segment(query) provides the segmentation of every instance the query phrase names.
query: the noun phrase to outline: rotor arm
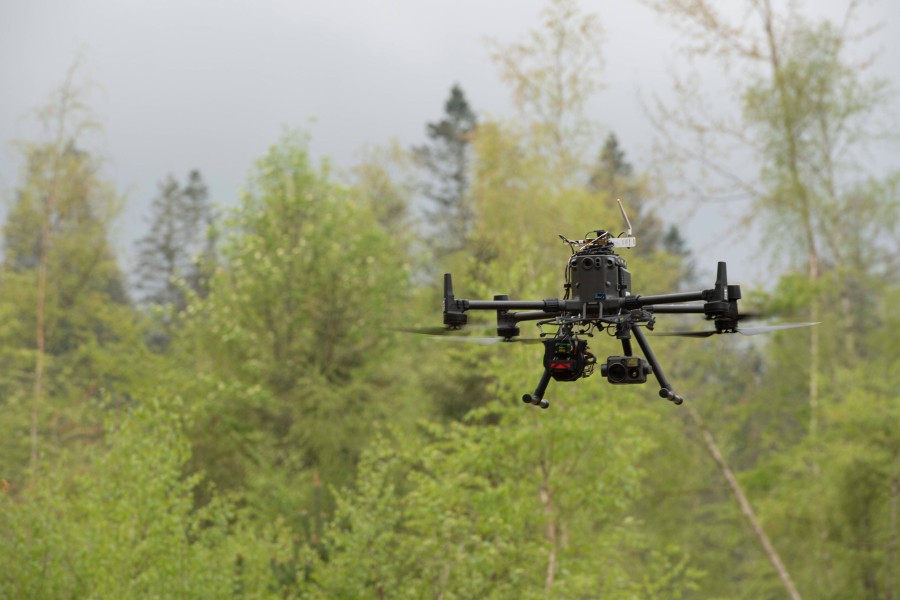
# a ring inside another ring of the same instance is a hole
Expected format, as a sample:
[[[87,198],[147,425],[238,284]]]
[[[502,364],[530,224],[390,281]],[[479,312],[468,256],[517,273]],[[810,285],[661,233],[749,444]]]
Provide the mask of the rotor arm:
[[[549,311],[554,313],[558,312],[559,302],[557,299],[533,300],[459,300],[455,301],[464,303],[464,310],[530,310]]]
[[[506,311],[537,311],[535,312],[509,313],[509,317],[519,321],[551,318],[566,309],[566,302],[558,299],[528,300],[510,300],[502,296],[498,296],[493,300],[478,300],[458,299],[454,296],[451,275],[447,272],[444,276],[443,319],[444,324],[456,329],[467,323],[466,311],[475,310]]]
[[[522,312],[510,313],[510,316],[517,322],[551,319],[558,315],[558,312],[538,311],[524,311]]]
[[[640,295],[621,299],[621,304],[623,308],[630,309],[649,307],[656,305],[695,302],[705,300],[711,296],[713,290],[705,290],[701,291],[643,296]]]
[[[717,268],[716,280],[713,288],[700,291],[646,296],[627,297],[621,300],[620,306],[625,309],[645,308],[658,313],[704,314],[709,318],[738,319],[737,301],[741,298],[741,289],[739,285],[729,285],[727,281],[727,269],[725,261],[719,261]],[[676,304],[701,301],[705,304],[685,307],[670,306]]]
[[[704,314],[705,310],[704,305],[651,305],[646,308],[652,313],[665,314]]]

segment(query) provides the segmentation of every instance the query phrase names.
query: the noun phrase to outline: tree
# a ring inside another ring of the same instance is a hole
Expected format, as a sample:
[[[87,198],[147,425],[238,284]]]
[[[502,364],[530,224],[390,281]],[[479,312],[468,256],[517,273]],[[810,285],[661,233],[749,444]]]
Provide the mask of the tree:
[[[529,33],[523,41],[506,44],[492,41],[492,59],[498,64],[501,78],[511,86],[514,100],[522,118],[529,124],[531,142],[537,151],[551,162],[555,186],[560,187],[585,180],[587,148],[592,142],[597,128],[584,113],[586,101],[603,86],[598,76],[604,65],[600,47],[603,40],[603,31],[596,14],[582,14],[575,0],[552,0],[542,12],[542,27]]]
[[[641,416],[568,395],[551,419],[534,419],[534,413],[503,400],[471,414],[467,422],[445,427],[427,426],[424,439],[382,438],[364,454],[355,491],[340,494],[335,522],[327,529],[324,546],[329,560],[311,568],[319,597],[437,597],[484,598],[603,597],[680,598],[695,577],[676,553],[653,552],[644,543],[638,523],[629,519],[627,510],[638,491],[641,474],[632,465],[648,448],[649,441],[640,430]]]
[[[213,221],[212,207],[209,203],[207,187],[199,171],[194,170],[189,173],[187,182],[183,188],[171,174],[159,187],[159,193],[151,205],[152,221],[149,233],[138,241],[138,258],[136,268],[138,280],[137,286],[144,294],[147,301],[159,305],[172,307],[176,310],[182,310],[185,305],[185,286],[197,293],[205,293],[205,282],[210,274],[202,272],[209,267],[208,261],[213,258],[215,239],[206,235]]]
[[[646,174],[635,174],[632,164],[626,160],[626,155],[619,143],[617,136],[611,132],[607,137],[588,178],[588,189],[595,193],[601,194],[610,201],[614,199],[622,200],[635,226],[635,233],[639,235],[641,241],[636,251],[641,254],[650,254],[662,250],[672,252],[683,257],[687,255],[676,243],[680,235],[676,225],[671,225],[665,233],[661,220],[651,211],[650,200],[650,183]],[[667,239],[676,245],[667,245]]]
[[[783,276],[774,306],[812,321],[850,322],[832,335],[822,336],[822,328],[811,328],[805,341],[794,336],[772,346],[769,377],[777,402],[746,417],[754,432],[773,426],[783,433],[777,444],[781,453],[744,450],[753,456],[754,476],[765,479],[787,469],[793,476],[789,488],[767,493],[782,496],[777,510],[786,531],[795,531],[785,542],[799,571],[798,587],[816,596],[859,596],[867,586],[838,588],[839,558],[849,556],[832,532],[826,482],[835,475],[832,465],[826,464],[828,428],[844,429],[841,422],[825,422],[824,416],[841,414],[830,409],[856,392],[836,375],[862,357],[874,304],[884,289],[880,275],[894,263],[895,245],[897,202],[892,173],[885,179],[867,171],[863,153],[878,136],[887,97],[884,82],[867,76],[867,61],[853,62],[848,48],[857,35],[851,30],[858,3],[849,1],[844,23],[811,22],[792,5],[787,11],[777,12],[768,0],[744,2],[738,16],[710,3],[651,2],[688,35],[690,54],[716,60],[724,69],[726,86],[736,109],[730,118],[717,116],[703,100],[707,96],[695,82],[680,81],[677,88],[687,98],[675,112],[660,106],[655,118],[669,141],[692,139],[676,146],[677,154],[695,161],[752,200],[755,221],[769,224],[782,242],[778,249],[793,271]],[[721,148],[730,145],[748,149],[758,169],[758,179],[729,168]],[[871,291],[857,310],[858,289]],[[787,523],[809,523],[801,532]],[[797,373],[805,377],[805,385],[798,386]]]
[[[311,163],[304,137],[287,133],[256,165],[238,210],[223,225],[222,265],[211,280],[208,297],[192,299],[186,311],[189,316],[182,342],[173,350],[194,372],[182,393],[201,399],[193,435],[196,467],[204,470],[223,489],[243,489],[254,507],[270,519],[283,514],[297,531],[304,527],[304,510],[315,523],[330,510],[329,487],[351,482],[357,458],[375,426],[387,419],[406,423],[428,408],[414,401],[415,387],[412,364],[416,357],[393,342],[384,329],[407,310],[407,274],[393,237],[380,227],[364,197],[333,183],[326,166],[318,168]]]
[[[15,315],[19,326],[7,329],[3,345],[13,361],[9,364],[13,374],[4,384],[8,413],[17,413],[29,404],[28,464],[33,478],[41,457],[59,452],[67,444],[95,441],[102,435],[101,415],[104,406],[116,405],[126,397],[121,383],[133,377],[140,360],[133,354],[136,329],[116,259],[106,232],[120,201],[111,185],[102,178],[98,158],[82,148],[83,137],[95,126],[84,98],[86,92],[79,83],[76,62],[49,104],[37,113],[50,138],[20,145],[25,156],[25,170],[3,230],[4,260],[2,272],[6,310]],[[22,471],[20,434],[12,434],[9,441],[17,449],[4,457],[7,476],[17,480]],[[22,385],[30,369],[30,402],[25,403]],[[135,358],[134,362],[111,360],[124,355]]]
[[[653,554],[641,542],[642,531],[617,525],[628,520],[641,483],[632,461],[650,446],[649,438],[625,425],[648,417],[629,393],[597,397],[596,381],[551,387],[552,410],[538,415],[518,400],[539,377],[540,359],[531,348],[509,343],[503,349],[455,348],[444,352],[433,387],[469,411],[460,423],[449,425],[450,433],[432,430],[426,444],[414,439],[415,456],[392,444],[362,464],[355,494],[341,497],[335,527],[326,533],[326,549],[332,562],[314,574],[324,596],[396,595],[403,584],[413,588],[412,596],[504,597],[601,595],[651,597],[655,594],[677,596],[692,578],[676,549],[664,558]],[[586,177],[560,180],[555,147],[539,143],[531,120],[511,122],[481,121],[473,139],[473,168],[469,196],[475,217],[466,254],[451,257],[458,295],[477,298],[505,292],[514,298],[554,297],[563,294],[559,267],[569,253],[556,237],[587,218],[603,224],[620,218],[613,202],[604,203],[584,185]],[[673,277],[662,262],[634,267],[662,287]],[[645,589],[631,577],[640,569],[647,574]],[[620,561],[603,551],[611,546],[621,549]],[[669,589],[662,582],[662,573],[673,575]],[[598,483],[606,477],[623,478],[615,484]],[[660,559],[661,572],[652,571],[653,558]],[[385,565],[382,556],[396,557],[393,564]],[[605,435],[607,425],[618,433]],[[424,531],[441,532],[426,537]],[[522,569],[523,560],[533,567]]]
[[[351,192],[357,196],[360,203],[371,206],[379,226],[392,235],[397,242],[404,246],[412,243],[413,233],[413,225],[410,209],[417,185],[412,155],[409,150],[403,148],[396,140],[385,146],[370,146],[363,149],[360,160],[351,170],[349,180]]]
[[[593,191],[606,191],[615,197],[619,197],[628,179],[632,176],[633,170],[632,166],[625,158],[625,152],[620,148],[617,136],[611,132],[607,137],[596,164],[590,175],[588,186]]]
[[[236,597],[281,598],[274,572],[293,558],[290,538],[277,522],[258,527],[247,513],[218,497],[199,510],[194,507],[194,489],[202,484],[199,475],[185,477],[182,470],[189,456],[189,444],[183,433],[182,409],[177,401],[150,399],[115,427],[106,441],[90,450],[91,463],[74,474],[61,469],[47,470],[23,498],[11,498],[5,491],[0,494],[0,533],[4,540],[0,552],[4,567],[0,573],[0,596],[11,598],[56,598],[89,597],[106,598],[171,597],[214,598]]]
[[[427,125],[427,135],[431,144],[418,146],[413,149],[413,155],[425,174],[423,185],[424,194],[436,206],[427,213],[440,241],[436,247],[439,254],[451,253],[462,248],[471,225],[472,215],[466,197],[469,180],[470,142],[477,125],[476,114],[471,110],[462,88],[455,83],[444,106],[445,117],[441,120]]]

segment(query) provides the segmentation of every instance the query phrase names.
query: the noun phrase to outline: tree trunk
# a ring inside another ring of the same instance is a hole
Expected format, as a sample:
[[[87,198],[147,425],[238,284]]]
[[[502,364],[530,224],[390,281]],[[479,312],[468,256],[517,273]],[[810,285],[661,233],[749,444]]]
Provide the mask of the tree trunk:
[[[550,553],[548,557],[545,581],[545,594],[549,596],[553,588],[557,566],[557,555],[559,539],[556,516],[549,482],[550,474],[550,470],[546,463],[546,459],[541,462],[542,482],[539,496],[542,504],[546,520],[545,527],[545,536],[550,545]]]
[[[31,481],[35,479],[39,456],[39,439],[40,417],[43,401],[44,376],[46,352],[46,306],[48,282],[48,267],[53,218],[57,208],[61,162],[65,151],[66,127],[70,111],[76,96],[74,85],[75,76],[80,62],[76,60],[69,69],[65,80],[59,92],[58,104],[52,108],[46,122],[55,124],[55,136],[53,140],[51,150],[49,190],[44,199],[44,209],[42,215],[37,288],[35,338],[36,353],[30,435],[30,459],[29,466]]]
[[[773,79],[777,88],[781,113],[781,130],[787,150],[785,167],[789,173],[791,189],[796,197],[796,209],[803,228],[808,262],[808,280],[814,287],[820,276],[820,259],[818,251],[812,214],[814,201],[801,173],[800,155],[796,139],[797,118],[790,102],[790,94],[787,87],[774,26],[774,14],[769,0],[763,0],[763,19],[769,50],[769,61]],[[809,350],[808,404],[810,413],[809,422],[809,437],[811,450],[810,467],[817,499],[824,498],[820,473],[820,458],[821,452],[819,439],[820,419],[819,384],[818,378],[820,367],[819,354],[819,328],[813,327],[810,332]],[[830,554],[827,547],[828,534],[824,507],[813,511],[815,523],[814,544],[816,562],[825,566],[826,585],[831,584],[832,574]],[[817,289],[813,289],[810,311],[810,321],[817,322],[820,317],[820,303]]]
[[[735,476],[725,461],[712,435],[696,410],[690,402],[686,401],[683,405],[694,422],[700,430],[707,449],[722,473],[737,500],[743,514],[748,521],[770,563],[776,571],[789,597],[793,600],[800,600],[800,596],[788,572],[757,518],[754,511]]]
[[[49,245],[50,227],[50,216],[54,202],[52,194],[46,199],[41,231],[36,310],[36,326],[35,330],[36,350],[30,437],[30,461],[29,465],[32,480],[34,479],[38,463],[40,414],[42,402],[44,363],[46,338],[45,333],[47,274],[47,258]]]
[[[897,564],[898,560],[897,556],[898,540],[898,497],[900,497],[900,455],[894,460],[894,471],[891,483],[890,502],[890,525],[888,545],[887,559],[888,570],[886,575],[887,581],[885,588],[886,592],[885,596],[886,600],[894,600],[897,581]]]
[[[547,567],[545,581],[545,594],[549,595],[552,589],[554,583],[557,559],[557,548],[558,540],[556,522],[553,513],[552,498],[546,486],[541,488],[541,499],[544,506],[544,511],[547,518],[545,529],[545,535],[551,546],[550,553],[548,557]]]

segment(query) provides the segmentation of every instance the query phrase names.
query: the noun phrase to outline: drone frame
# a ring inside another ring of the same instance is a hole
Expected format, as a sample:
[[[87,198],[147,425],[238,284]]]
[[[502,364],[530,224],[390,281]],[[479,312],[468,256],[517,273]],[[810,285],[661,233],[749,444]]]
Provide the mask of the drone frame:
[[[588,332],[594,327],[602,329],[615,326],[615,338],[620,339],[625,357],[634,357],[631,338],[634,337],[660,387],[659,396],[679,405],[684,399],[675,392],[641,328],[654,329],[656,314],[702,314],[716,325],[715,333],[734,333],[738,331],[739,316],[737,303],[741,296],[740,285],[728,285],[726,263],[719,261],[715,285],[711,288],[698,291],[643,296],[629,295],[585,301],[581,299],[510,300],[506,295],[495,296],[493,300],[479,300],[457,299],[454,294],[451,273],[444,274],[443,307],[443,323],[451,330],[462,328],[468,322],[467,311],[493,310],[497,315],[497,336],[504,341],[515,341],[520,333],[518,322],[539,321],[538,325],[551,324],[558,327],[556,335],[552,339],[567,339]],[[546,365],[534,393],[523,395],[523,401],[545,408],[549,408],[549,402],[544,396],[552,375],[551,369]],[[576,325],[585,328],[578,332],[574,331]]]

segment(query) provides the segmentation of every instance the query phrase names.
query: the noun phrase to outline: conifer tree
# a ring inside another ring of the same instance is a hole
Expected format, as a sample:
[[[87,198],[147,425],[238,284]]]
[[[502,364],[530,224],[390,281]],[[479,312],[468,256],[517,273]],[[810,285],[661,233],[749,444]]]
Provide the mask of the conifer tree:
[[[214,259],[214,238],[207,235],[213,219],[213,212],[209,200],[208,189],[199,170],[192,170],[183,188],[172,175],[159,184],[159,191],[152,204],[152,221],[149,233],[138,241],[137,288],[143,292],[145,301],[179,310],[185,307],[185,286],[200,294],[204,293],[205,281],[208,277],[209,261]]]
[[[633,167],[625,158],[625,152],[620,146],[616,134],[611,132],[607,136],[596,163],[590,175],[588,187],[593,191],[607,191],[614,197],[619,197],[623,186],[627,185],[628,181],[633,172]]]
[[[433,225],[438,231],[439,242],[437,246],[440,253],[448,253],[461,248],[471,225],[472,216],[466,197],[469,181],[470,143],[477,124],[477,117],[470,107],[462,88],[455,83],[444,106],[444,119],[427,125],[428,144],[413,148],[414,157],[424,171],[423,191],[426,197],[435,205],[428,213]]]
[[[632,221],[641,240],[636,253],[648,254],[665,248],[663,244],[664,235],[662,221],[651,212],[649,204],[649,185],[646,175],[635,174],[633,166],[626,158],[626,154],[614,132],[610,132],[607,137],[589,176],[588,187],[592,192],[604,194],[607,202],[612,202],[617,199],[621,199]]]

